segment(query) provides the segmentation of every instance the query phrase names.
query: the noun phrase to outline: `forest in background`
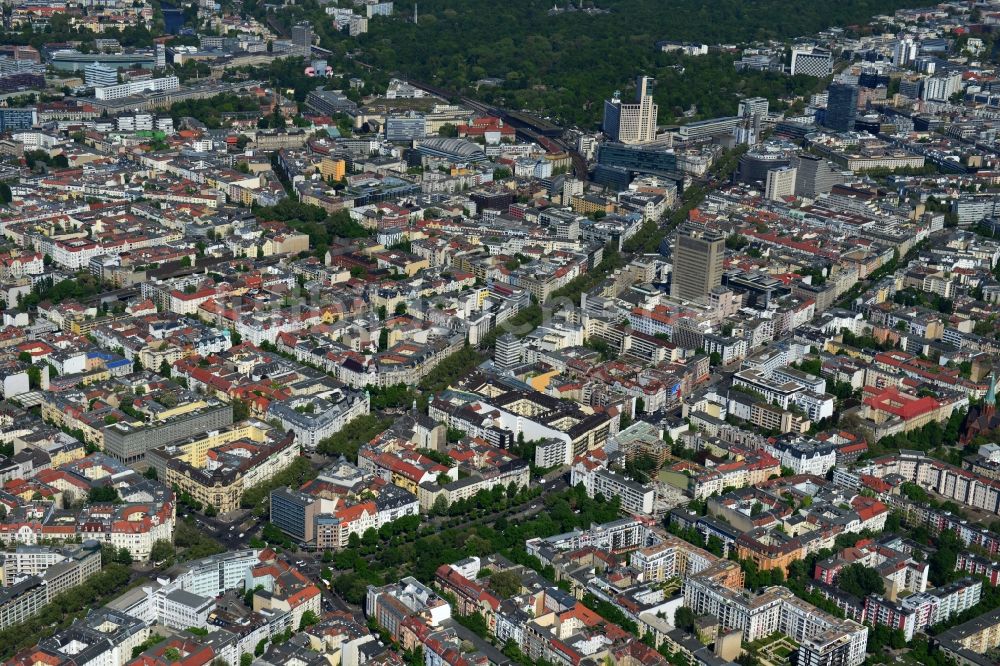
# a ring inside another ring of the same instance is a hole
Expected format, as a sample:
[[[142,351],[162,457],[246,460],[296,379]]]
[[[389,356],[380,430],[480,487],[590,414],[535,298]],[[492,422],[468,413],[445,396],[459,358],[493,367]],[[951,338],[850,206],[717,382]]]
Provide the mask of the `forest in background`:
[[[371,19],[368,33],[355,39],[334,31],[317,0],[306,0],[302,4],[283,8],[278,20],[287,25],[311,19],[324,47],[341,56],[351,51],[356,60],[381,70],[460,92],[509,108],[542,111],[564,123],[592,127],[600,120],[602,101],[618,88],[626,97],[634,93],[634,77],[641,73],[657,78],[654,94],[660,106],[660,123],[676,123],[693,104],[696,109],[690,120],[735,113],[739,97],[759,95],[775,99],[789,94],[804,95],[824,87],[824,80],[758,72],[739,73],[734,68],[735,53],[717,52],[702,57],[687,57],[659,52],[654,45],[660,40],[678,40],[712,44],[732,44],[769,39],[786,40],[835,26],[860,26],[876,14],[889,14],[901,7],[928,4],[914,0],[846,0],[834,3],[778,0],[597,0],[596,6],[607,13],[566,12],[550,14],[553,5],[545,0],[508,0],[500,4],[464,0],[419,0],[419,25],[412,24],[413,0],[396,0],[394,17]],[[503,78],[502,86],[475,88],[475,82],[485,78]],[[263,0],[251,0],[246,4],[255,14],[263,11]]]

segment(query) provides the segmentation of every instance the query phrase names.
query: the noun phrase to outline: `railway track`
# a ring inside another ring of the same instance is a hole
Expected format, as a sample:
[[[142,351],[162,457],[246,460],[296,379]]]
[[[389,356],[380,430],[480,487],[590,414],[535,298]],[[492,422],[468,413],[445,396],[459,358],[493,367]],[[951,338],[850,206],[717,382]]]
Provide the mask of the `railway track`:
[[[562,138],[565,128],[532,114],[520,111],[513,111],[484,103],[442,87],[410,79],[406,79],[410,84],[431,94],[450,100],[456,100],[479,113],[500,118],[515,129],[519,138],[537,143],[550,152],[567,152],[571,157],[574,175],[578,178],[586,180],[588,175],[586,160],[567,142]]]

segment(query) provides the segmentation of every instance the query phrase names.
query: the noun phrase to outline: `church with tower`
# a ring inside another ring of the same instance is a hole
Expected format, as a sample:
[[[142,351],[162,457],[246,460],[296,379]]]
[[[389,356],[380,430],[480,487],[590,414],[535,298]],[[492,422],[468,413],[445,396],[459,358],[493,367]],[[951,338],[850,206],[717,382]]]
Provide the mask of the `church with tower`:
[[[997,390],[997,378],[995,374],[990,375],[990,385],[981,405],[970,407],[965,421],[959,443],[965,445],[969,443],[979,435],[986,435],[1000,428],[1000,416],[996,412]]]

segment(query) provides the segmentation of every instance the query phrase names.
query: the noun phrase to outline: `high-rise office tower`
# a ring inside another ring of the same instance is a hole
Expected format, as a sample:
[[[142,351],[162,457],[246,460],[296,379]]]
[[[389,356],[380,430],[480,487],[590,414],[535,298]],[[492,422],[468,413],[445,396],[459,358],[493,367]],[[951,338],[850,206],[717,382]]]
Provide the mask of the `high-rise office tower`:
[[[707,302],[708,296],[712,289],[721,284],[725,243],[725,237],[722,233],[691,225],[684,225],[677,232],[673,253],[673,269],[671,281],[671,296],[676,299],[688,301]]]
[[[762,97],[744,98],[739,103],[737,115],[741,118],[740,124],[734,131],[737,144],[756,144],[769,110],[769,101]]]
[[[302,22],[293,26],[291,30],[291,38],[294,46],[300,50],[308,53],[311,49],[313,42],[313,31],[311,25],[307,22]]]
[[[754,97],[741,99],[738,106],[737,116],[744,117],[750,116],[762,118],[766,117],[769,111],[769,102],[767,98],[761,97]]]
[[[794,195],[797,171],[794,167],[786,166],[777,168],[767,171],[765,193],[765,197],[769,200],[778,200]]]
[[[898,41],[894,47],[893,54],[893,64],[898,67],[904,67],[910,64],[916,60],[918,53],[918,46],[911,36],[906,36]]]
[[[733,133],[737,144],[756,145],[758,136],[758,129],[752,116],[743,117],[738,126],[734,128]]]
[[[825,125],[831,129],[838,131],[853,131],[857,114],[858,92],[857,86],[846,84],[834,83],[829,86]]]
[[[497,338],[494,356],[494,365],[501,370],[508,370],[518,365],[521,361],[523,353],[523,344],[521,340],[511,333],[507,333]]]
[[[819,49],[799,48],[792,51],[790,70],[791,75],[801,74],[816,77],[828,76],[832,71],[833,58],[831,52]]]
[[[904,77],[899,80],[899,94],[912,100],[915,100],[921,97],[924,78],[917,76],[911,77]]]
[[[961,72],[944,72],[942,73],[925,79],[922,91],[922,98],[926,100],[941,101],[948,101],[952,95],[962,90],[962,85]]]
[[[636,103],[623,103],[617,90],[611,100],[605,100],[604,111],[603,130],[612,140],[628,144],[645,143],[653,141],[656,135],[658,105],[654,103],[649,90],[652,80],[645,76],[640,76],[637,81]]]
[[[796,169],[795,188],[795,196],[813,198],[820,194],[829,192],[833,186],[844,182],[843,173],[832,168],[829,162],[822,158],[806,153],[793,156],[790,165]]]

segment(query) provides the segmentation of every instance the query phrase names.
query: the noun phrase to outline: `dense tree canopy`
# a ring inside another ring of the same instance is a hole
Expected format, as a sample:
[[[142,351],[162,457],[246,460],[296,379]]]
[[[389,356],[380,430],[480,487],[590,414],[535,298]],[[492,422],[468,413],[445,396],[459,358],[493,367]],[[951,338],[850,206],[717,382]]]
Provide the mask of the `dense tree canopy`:
[[[241,507],[246,508],[256,508],[266,507],[269,502],[270,491],[280,487],[288,487],[297,488],[307,481],[315,477],[316,473],[307,458],[298,457],[290,465],[267,481],[261,483],[246,490],[241,499]]]
[[[489,587],[503,599],[509,598],[517,594],[521,591],[521,581],[519,576],[511,571],[500,571],[492,574],[489,578]]]
[[[320,452],[329,455],[345,456],[356,462],[358,451],[361,446],[369,441],[384,430],[390,425],[392,420],[374,413],[357,417],[332,436],[321,441],[317,447]]]
[[[98,607],[126,589],[131,576],[128,568],[119,564],[106,564],[102,571],[87,578],[81,585],[65,590],[40,609],[39,613],[22,623],[10,625],[0,633],[0,657],[7,659],[20,648],[36,644],[38,640],[45,636],[51,635],[53,627],[64,627],[93,608]]]
[[[56,304],[68,299],[86,299],[101,293],[104,287],[98,278],[86,271],[77,272],[75,279],[56,282],[50,277],[43,278],[34,285],[32,292],[20,298],[16,305],[25,308],[37,306],[39,303],[47,301]]]
[[[655,94],[661,106],[661,122],[670,122],[693,103],[698,106],[696,118],[736,112],[737,95],[808,93],[817,80],[762,73],[738,74],[732,66],[733,54],[716,53],[694,59],[659,52],[656,42],[669,39],[715,44],[806,35],[833,25],[849,26],[878,13],[890,13],[897,7],[920,4],[912,0],[848,0],[836,3],[785,2],[778,0],[704,2],[700,0],[588,0],[582,4],[610,11],[593,13],[577,11],[550,13],[553,4],[534,0],[510,0],[483,11],[480,5],[459,0],[432,0],[419,3],[420,19],[417,25],[402,18],[412,16],[414,0],[396,2],[397,17],[373,19],[367,34],[355,39],[332,31],[316,0],[309,0],[283,9],[278,19],[289,25],[304,18],[312,19],[323,46],[340,55],[361,47],[361,61],[383,72],[394,73],[457,91],[470,92],[510,108],[531,108],[571,123],[592,124],[599,118],[603,99],[619,88],[628,95],[633,78],[642,72],[659,80]],[[504,79],[501,87],[475,89],[475,82],[490,76]],[[246,6],[259,15],[263,12],[264,0],[252,0]]]
[[[884,581],[876,570],[860,564],[851,564],[842,568],[837,575],[837,584],[840,589],[861,598],[871,594],[884,594],[885,590]]]
[[[524,540],[537,536],[543,537],[611,520],[619,515],[620,505],[617,499],[608,502],[601,496],[592,499],[579,487],[547,495],[544,499],[545,509],[537,514],[508,523],[502,516],[492,524],[488,517],[512,501],[518,504],[537,496],[536,491],[523,489],[510,494],[484,491],[483,497],[472,498],[476,507],[467,502],[468,513],[456,519],[462,525],[441,530],[441,525],[423,523],[418,517],[404,518],[377,530],[369,530],[362,539],[352,535],[350,547],[334,554],[336,569],[347,572],[335,577],[333,587],[347,602],[358,603],[363,600],[369,584],[381,585],[411,574],[419,580],[431,582],[439,565],[465,557],[499,552],[515,563],[532,567],[553,582],[556,574],[551,566],[543,566],[538,559],[525,553]],[[499,577],[505,593],[512,589]]]
[[[290,197],[271,207],[263,207],[256,210],[258,217],[263,220],[275,220],[284,222],[291,228],[309,236],[310,245],[320,257],[324,254],[330,242],[337,238],[355,238],[368,236],[370,232],[352,219],[346,210],[340,210],[330,214],[318,206],[302,203]]]
[[[237,112],[260,112],[260,104],[255,98],[231,93],[225,93],[211,98],[185,100],[171,105],[169,112],[175,123],[179,123],[183,117],[188,116],[196,118],[211,128],[220,128],[223,124],[223,119],[221,114]]]
[[[105,486],[96,486],[91,488],[88,493],[88,501],[91,503],[117,503],[121,501],[118,493],[114,486],[107,485]]]

